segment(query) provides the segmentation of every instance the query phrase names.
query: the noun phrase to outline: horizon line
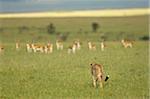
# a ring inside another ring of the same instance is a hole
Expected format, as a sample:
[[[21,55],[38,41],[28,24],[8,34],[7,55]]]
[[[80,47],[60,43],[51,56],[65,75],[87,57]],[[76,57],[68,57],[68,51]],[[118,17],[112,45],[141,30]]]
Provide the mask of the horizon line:
[[[120,17],[131,16],[146,15],[150,15],[150,8],[128,8],[124,9],[104,9],[88,10],[81,10],[65,11],[50,11],[34,12],[27,12],[11,13],[0,13],[0,18],[37,18],[52,17]]]

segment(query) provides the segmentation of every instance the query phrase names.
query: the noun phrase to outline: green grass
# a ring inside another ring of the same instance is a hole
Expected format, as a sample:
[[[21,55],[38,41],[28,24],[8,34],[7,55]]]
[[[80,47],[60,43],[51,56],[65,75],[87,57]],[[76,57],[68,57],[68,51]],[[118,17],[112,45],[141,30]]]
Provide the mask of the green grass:
[[[29,99],[29,98],[33,99],[62,98],[64,99],[69,98],[79,98],[83,99],[92,98],[117,99],[148,99],[149,95],[148,86],[148,42],[136,42],[133,48],[129,49],[124,49],[119,43],[115,42],[107,42],[108,48],[103,52],[100,51],[100,47],[97,51],[89,51],[86,46],[86,42],[83,42],[82,49],[74,55],[73,54],[67,55],[67,48],[62,51],[55,51],[51,54],[37,53],[26,53],[25,48],[20,50],[19,52],[15,51],[14,44],[10,43],[5,44],[7,49],[0,55],[0,98],[9,99],[17,99],[15,98]],[[92,81],[90,71],[90,62],[96,62],[104,65],[105,73],[110,75],[110,79],[105,85],[104,89],[96,88],[92,88]],[[68,43],[65,43],[65,49],[68,45]],[[22,44],[22,48],[26,45]],[[98,41],[96,44],[98,45]]]
[[[0,19],[0,44],[4,45],[5,49],[3,53],[0,53],[0,99],[100,99],[149,99],[149,87],[148,82],[149,74],[148,62],[149,58],[148,53],[148,49],[149,41],[140,41],[140,38],[149,35],[148,28],[148,16],[137,16],[135,17],[101,18],[44,18],[26,19],[22,18],[18,19]],[[57,51],[55,45],[53,54],[35,53],[27,53],[26,50],[25,45],[28,41],[30,43],[33,41],[37,43],[46,43],[50,41],[54,43],[58,35],[49,35],[46,31],[46,26],[51,22],[55,24],[57,32],[64,33],[69,32],[68,40],[64,43],[66,48],[62,51]],[[105,84],[104,89],[97,88],[93,88],[91,76],[90,71],[90,63],[93,62],[103,64],[105,73],[110,75],[109,81]],[[73,54],[67,55],[67,47],[76,39],[80,39],[82,43],[82,47],[80,51],[73,55]],[[126,38],[130,39],[135,40],[133,48],[126,49],[121,46],[120,42],[119,42],[122,38]],[[100,51],[99,44],[103,35],[107,37],[106,42],[107,47],[104,52]],[[89,40],[93,42],[98,46],[98,51],[89,51],[87,47],[87,41]],[[92,33],[91,24],[93,22],[97,22],[102,26],[97,33]],[[18,39],[21,44],[21,50],[16,52],[15,47],[15,43]],[[30,28],[21,32],[18,28],[24,26]],[[81,27],[82,31],[78,33]],[[119,32],[125,32],[122,34]]]
[[[72,41],[72,39],[78,38],[82,40],[89,40],[96,41],[101,40],[101,36],[105,36],[107,40],[111,41],[114,40],[119,40],[122,38],[127,38],[137,40],[142,37],[144,36],[148,36],[149,32],[148,31],[148,16],[137,16],[133,17],[119,17],[105,18],[101,17],[93,18],[20,18],[14,19],[16,18],[8,19],[0,19],[0,38],[1,42],[14,42],[18,37],[20,41],[25,42],[29,41],[29,42],[33,41],[36,42],[40,41],[45,42],[50,40],[54,41],[57,37],[57,35],[49,35],[46,28],[48,24],[52,23],[55,25],[57,33],[59,32],[63,34],[68,33],[69,33],[69,35],[67,41]],[[92,22],[96,22],[100,24],[100,28],[97,33],[93,33],[92,30],[91,26]],[[19,27],[23,27],[24,26],[28,28],[28,30],[22,30],[22,33],[19,29]]]

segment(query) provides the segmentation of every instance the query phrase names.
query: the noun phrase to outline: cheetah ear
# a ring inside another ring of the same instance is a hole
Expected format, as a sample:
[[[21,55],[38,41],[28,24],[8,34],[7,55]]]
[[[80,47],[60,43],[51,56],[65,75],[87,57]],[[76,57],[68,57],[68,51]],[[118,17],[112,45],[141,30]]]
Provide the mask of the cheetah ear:
[[[92,66],[94,64],[91,63],[90,65]]]

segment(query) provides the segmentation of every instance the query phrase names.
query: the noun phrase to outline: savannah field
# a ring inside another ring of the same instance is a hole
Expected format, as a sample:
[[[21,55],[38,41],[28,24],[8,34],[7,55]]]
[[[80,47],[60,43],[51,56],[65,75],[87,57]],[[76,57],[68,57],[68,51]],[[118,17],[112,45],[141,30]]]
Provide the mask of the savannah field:
[[[148,24],[149,26],[147,14],[142,16],[122,17],[90,17],[82,18],[84,17],[56,18],[0,18],[0,45],[3,45],[5,49],[0,55],[0,99],[150,99],[149,90],[149,68],[148,64],[149,58],[149,41],[146,39],[149,37]],[[92,86],[92,82],[90,68],[90,62],[94,62],[102,64],[104,67],[105,75],[110,74],[110,79],[105,84],[103,90],[99,87],[95,88]],[[40,53],[27,53],[25,45],[32,42],[37,43],[45,44],[51,41],[54,45],[54,52],[50,54]],[[75,54],[68,54],[67,51],[68,46],[76,39],[79,39],[82,43],[81,49]],[[60,34],[64,35],[65,39],[64,44],[64,50],[60,51],[56,50],[55,42]],[[123,37],[134,41],[133,48],[123,48],[120,41]],[[47,26],[51,23],[55,24],[56,29],[56,33],[50,34],[47,33]],[[94,51],[89,51],[87,45],[87,41],[91,41],[96,44],[98,50]],[[103,53],[100,49],[100,41],[102,41],[102,38],[105,38],[107,47]],[[97,32],[92,32],[91,23],[96,21],[100,26]],[[16,51],[15,46],[15,41],[19,41],[21,45],[21,49],[18,51]]]

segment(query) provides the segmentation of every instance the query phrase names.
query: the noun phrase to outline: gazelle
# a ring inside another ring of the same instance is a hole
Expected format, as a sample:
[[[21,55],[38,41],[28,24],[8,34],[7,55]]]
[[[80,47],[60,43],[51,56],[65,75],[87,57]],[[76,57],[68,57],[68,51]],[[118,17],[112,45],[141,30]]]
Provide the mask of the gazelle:
[[[93,83],[93,86],[96,87],[98,81],[101,88],[103,88],[103,82],[108,80],[109,79],[109,75],[108,74],[104,80],[104,75],[103,66],[99,64],[95,63],[93,63],[89,65],[91,65],[91,71]]]
[[[104,51],[104,49],[106,46],[104,42],[102,42],[100,43],[101,49],[101,51]]]
[[[38,52],[42,52],[43,54],[45,47],[45,46],[37,44],[33,44],[31,45],[34,52],[34,53]]]
[[[19,51],[20,47],[20,43],[18,42],[16,42],[16,50]]]
[[[126,48],[130,47],[128,48],[132,48],[133,44],[131,41],[122,39],[121,42],[124,47]]]
[[[63,50],[63,43],[59,40],[57,40],[56,43],[57,50]]]
[[[49,43],[44,47],[45,54],[46,53],[52,53],[53,51],[53,44]]]
[[[76,50],[76,45],[74,43],[73,45],[68,47],[68,54],[73,53],[75,54]]]
[[[75,46],[76,44],[76,49],[79,50],[81,49],[81,44],[79,40],[75,40],[77,41],[74,41]]]
[[[96,50],[96,45],[91,43],[92,42],[88,42],[88,46],[89,50]]]
[[[26,46],[27,52],[32,52],[33,48],[32,49],[32,44],[27,43]]]

